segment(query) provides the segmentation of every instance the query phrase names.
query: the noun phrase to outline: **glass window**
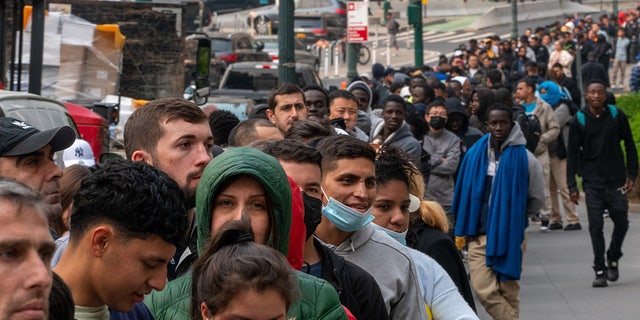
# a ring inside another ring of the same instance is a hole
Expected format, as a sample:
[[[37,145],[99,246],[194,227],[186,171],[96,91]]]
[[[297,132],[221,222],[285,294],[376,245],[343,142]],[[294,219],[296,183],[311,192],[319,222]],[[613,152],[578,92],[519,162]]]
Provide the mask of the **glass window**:
[[[211,44],[212,52],[228,52],[232,51],[231,42],[226,39],[215,38],[211,39]]]

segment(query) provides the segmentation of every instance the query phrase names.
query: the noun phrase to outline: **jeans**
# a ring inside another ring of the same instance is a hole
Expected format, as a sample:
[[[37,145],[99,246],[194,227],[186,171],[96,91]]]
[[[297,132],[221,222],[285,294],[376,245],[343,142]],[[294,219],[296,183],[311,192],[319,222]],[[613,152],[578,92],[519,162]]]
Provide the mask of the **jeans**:
[[[621,249],[626,234],[629,226],[628,213],[628,202],[626,194],[621,194],[617,189],[586,189],[586,203],[588,215],[589,229],[594,257],[594,270],[605,270],[605,242],[603,232],[604,219],[603,214],[604,210],[607,209],[614,225],[611,241],[607,254],[607,259],[617,261],[623,255]]]

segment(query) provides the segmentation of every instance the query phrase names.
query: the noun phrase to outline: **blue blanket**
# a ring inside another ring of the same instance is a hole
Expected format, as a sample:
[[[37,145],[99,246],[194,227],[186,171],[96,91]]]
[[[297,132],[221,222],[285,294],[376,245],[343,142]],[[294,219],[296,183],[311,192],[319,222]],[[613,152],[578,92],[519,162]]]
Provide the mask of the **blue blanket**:
[[[522,267],[522,254],[521,245],[524,239],[524,234],[526,226],[526,210],[528,190],[528,163],[525,145],[510,145],[504,149],[493,181],[488,213],[486,231],[487,238],[486,257],[487,266],[493,269],[499,280],[520,279]],[[488,144],[490,140],[490,133],[478,140],[467,153],[462,163],[455,188],[454,197],[452,205],[452,212],[456,217],[456,224],[454,232],[456,236],[477,236],[478,227],[488,166]]]

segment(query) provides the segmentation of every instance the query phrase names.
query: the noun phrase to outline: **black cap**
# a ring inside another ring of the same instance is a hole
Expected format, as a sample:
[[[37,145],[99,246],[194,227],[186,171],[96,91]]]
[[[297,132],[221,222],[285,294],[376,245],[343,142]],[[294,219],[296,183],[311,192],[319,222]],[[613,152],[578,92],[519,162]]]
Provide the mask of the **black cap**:
[[[39,150],[47,145],[51,145],[53,152],[64,150],[73,144],[76,138],[75,133],[71,127],[65,126],[45,131],[41,131],[18,119],[8,117],[0,118],[0,156],[16,156],[28,154]]]
[[[388,75],[395,73],[395,70],[393,68],[389,67],[387,67],[383,74],[384,78],[385,77]]]

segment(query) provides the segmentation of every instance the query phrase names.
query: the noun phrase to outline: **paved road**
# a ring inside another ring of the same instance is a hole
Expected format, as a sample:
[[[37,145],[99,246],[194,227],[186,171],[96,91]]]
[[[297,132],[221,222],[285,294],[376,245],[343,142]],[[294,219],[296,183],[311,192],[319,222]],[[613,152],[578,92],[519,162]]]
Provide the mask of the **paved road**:
[[[579,210],[583,231],[553,231],[545,234],[538,232],[539,225],[530,226],[528,232],[528,247],[524,261],[524,270],[520,284],[521,313],[519,317],[523,320],[554,319],[562,320],[577,319],[583,320],[598,319],[640,319],[640,304],[638,298],[640,291],[640,231],[640,210],[634,209],[635,213],[630,213],[630,227],[623,248],[624,256],[620,261],[620,279],[605,288],[592,288],[591,283],[595,275],[591,268],[592,254],[585,207],[580,205]],[[612,224],[608,218],[605,227],[605,239],[610,239]],[[491,319],[478,302],[481,319]]]

